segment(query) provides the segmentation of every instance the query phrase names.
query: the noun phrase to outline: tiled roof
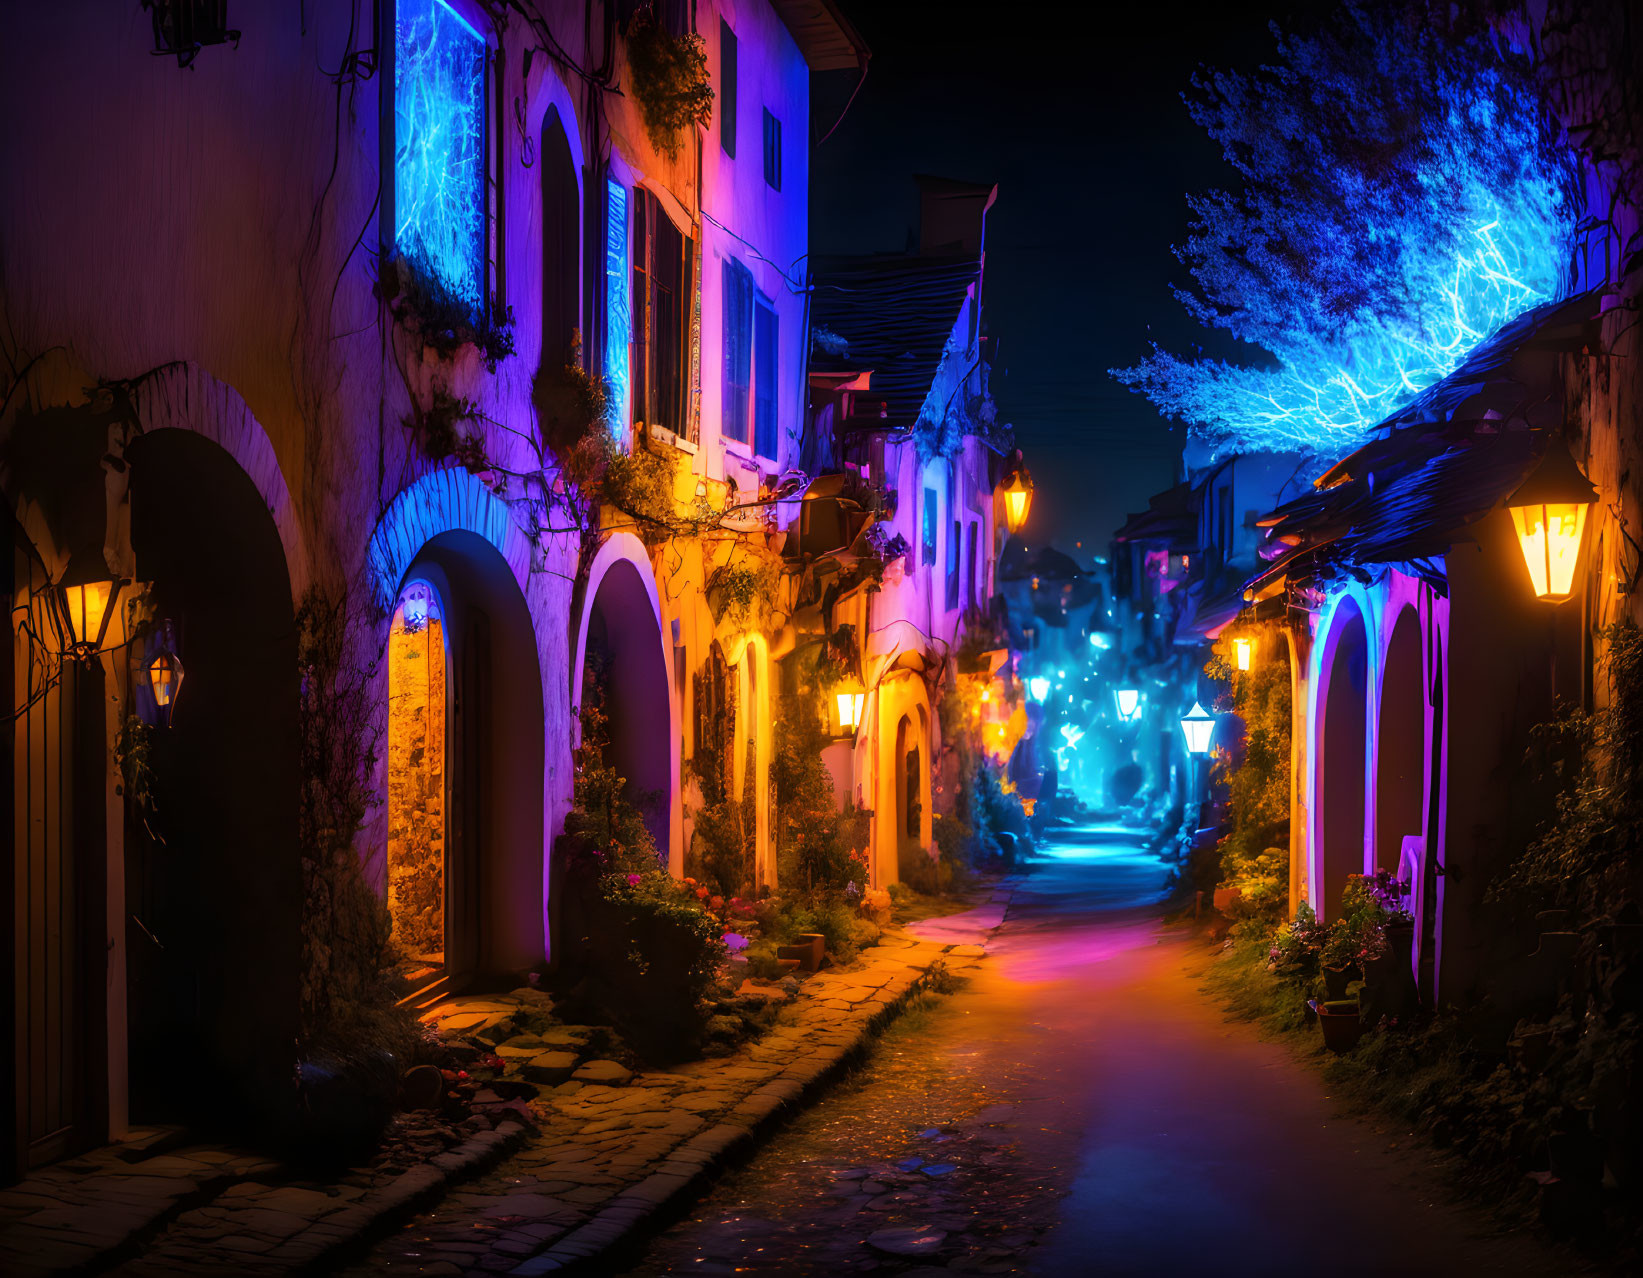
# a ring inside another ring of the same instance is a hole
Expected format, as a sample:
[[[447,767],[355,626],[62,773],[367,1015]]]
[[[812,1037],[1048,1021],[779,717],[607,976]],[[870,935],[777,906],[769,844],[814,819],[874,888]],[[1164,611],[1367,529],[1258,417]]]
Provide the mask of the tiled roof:
[[[1175,545],[1197,547],[1198,513],[1195,507],[1195,490],[1185,481],[1149,498],[1149,510],[1129,515],[1126,521],[1114,535],[1114,542],[1159,541]]]
[[[813,312],[816,324],[846,339],[849,354],[834,357],[818,350],[811,362],[816,372],[871,369],[871,389],[860,398],[886,403],[886,427],[909,428],[916,420],[940,365],[942,355],[968,290],[979,277],[980,262],[975,258],[895,256],[825,259],[817,263]]]

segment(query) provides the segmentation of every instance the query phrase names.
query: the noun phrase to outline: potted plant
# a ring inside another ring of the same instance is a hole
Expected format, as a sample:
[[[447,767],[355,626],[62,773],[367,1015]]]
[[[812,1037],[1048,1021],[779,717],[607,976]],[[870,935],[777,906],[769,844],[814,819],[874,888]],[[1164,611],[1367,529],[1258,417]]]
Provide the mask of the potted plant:
[[[1349,983],[1361,979],[1359,959],[1362,946],[1358,930],[1350,918],[1342,917],[1331,925],[1319,955],[1327,1000],[1334,1001],[1345,999]]]
[[[1355,999],[1327,999],[1309,1001],[1321,1027],[1324,1043],[1327,1049],[1338,1054],[1351,1050],[1357,1043],[1361,1035],[1361,1019],[1359,1005]]]

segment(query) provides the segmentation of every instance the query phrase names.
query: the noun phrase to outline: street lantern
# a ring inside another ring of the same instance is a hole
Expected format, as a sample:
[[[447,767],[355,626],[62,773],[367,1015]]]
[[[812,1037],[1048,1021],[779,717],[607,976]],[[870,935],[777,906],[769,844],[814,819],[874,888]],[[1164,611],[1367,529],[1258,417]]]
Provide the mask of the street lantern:
[[[1121,721],[1129,722],[1138,717],[1140,704],[1140,690],[1133,688],[1121,688],[1114,691],[1116,710]]]
[[[1236,669],[1241,672],[1247,672],[1252,669],[1255,640],[1250,637],[1235,637],[1232,641],[1234,650]]]
[[[1211,739],[1216,723],[1215,717],[1207,713],[1196,700],[1191,711],[1179,721],[1185,738],[1188,753],[1194,756],[1202,756],[1209,753]]]
[[[842,690],[834,694],[841,732],[853,733],[860,728],[865,694],[861,691]]]
[[[1578,467],[1560,435],[1554,435],[1541,462],[1507,502],[1535,594],[1544,601],[1558,603],[1570,598],[1589,507],[1596,501],[1596,492]]]
[[[66,655],[89,661],[100,652],[120,594],[127,581],[114,575],[108,568],[99,549],[76,551],[58,582],[51,588],[54,602],[58,610]]]
[[[158,646],[148,663],[146,672],[160,724],[170,726],[174,706],[184,679],[184,670],[177,652],[172,623],[168,620],[163,623]]]
[[[1042,703],[1047,698],[1051,685],[1050,681],[1047,677],[1035,676],[1028,679],[1028,690],[1034,700]]]
[[[1014,466],[1008,482],[1001,491],[1004,500],[1006,525],[1010,533],[1017,533],[1024,525],[1030,511],[1034,488],[1030,475],[1018,449],[1013,456]]]

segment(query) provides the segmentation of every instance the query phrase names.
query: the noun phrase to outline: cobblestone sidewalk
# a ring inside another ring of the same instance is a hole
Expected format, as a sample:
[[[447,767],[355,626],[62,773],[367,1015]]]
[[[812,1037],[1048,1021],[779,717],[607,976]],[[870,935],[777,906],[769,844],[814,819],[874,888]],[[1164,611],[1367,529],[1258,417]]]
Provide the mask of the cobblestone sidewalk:
[[[974,970],[1011,894],[1008,884],[995,888],[990,909],[888,931],[851,967],[809,975],[768,1032],[726,1056],[636,1075],[618,1061],[597,1058],[601,1031],[543,1023],[547,999],[530,991],[458,1001],[435,1010],[443,1031],[493,1043],[507,1068],[497,1092],[481,1091],[476,1115],[455,1127],[407,1114],[373,1164],[324,1182],[298,1178],[276,1163],[235,1149],[173,1145],[177,1134],[160,1129],[43,1171],[0,1193],[0,1273],[28,1278],[67,1273],[119,1273],[133,1277],[333,1271],[353,1258],[350,1273],[549,1273],[581,1267],[596,1272],[598,1258],[667,1207],[679,1207],[707,1185],[723,1158],[736,1155],[850,1058],[936,972]]]

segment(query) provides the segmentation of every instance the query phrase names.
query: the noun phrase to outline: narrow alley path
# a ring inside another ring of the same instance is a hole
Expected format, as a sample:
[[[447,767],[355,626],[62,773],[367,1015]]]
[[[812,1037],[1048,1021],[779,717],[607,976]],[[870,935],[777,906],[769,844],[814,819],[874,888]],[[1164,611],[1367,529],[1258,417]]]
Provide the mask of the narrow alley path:
[[[861,1072],[800,1118],[747,1166],[719,1184],[690,1217],[656,1239],[633,1275],[868,1272],[1168,1275],[1203,1271],[1221,1274],[1565,1274],[1575,1267],[1529,1238],[1496,1236],[1481,1213],[1451,1205],[1422,1145],[1402,1144],[1337,1110],[1316,1074],[1245,1024],[1227,1023],[1188,971],[1188,942],[1159,924],[1160,865],[1119,830],[1076,831],[1023,883],[979,978],[893,1027]]]

